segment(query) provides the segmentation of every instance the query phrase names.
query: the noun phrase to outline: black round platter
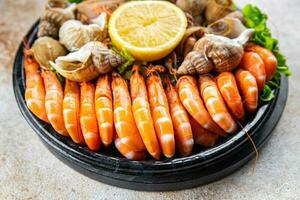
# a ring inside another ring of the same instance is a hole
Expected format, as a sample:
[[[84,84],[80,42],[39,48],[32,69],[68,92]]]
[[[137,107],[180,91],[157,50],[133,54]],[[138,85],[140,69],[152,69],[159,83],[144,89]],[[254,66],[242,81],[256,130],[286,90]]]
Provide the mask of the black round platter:
[[[66,164],[77,171],[93,179],[116,186],[135,190],[154,191],[160,191],[177,190],[190,188],[205,184],[222,178],[232,173],[240,168],[250,160],[255,157],[255,151],[246,133],[250,135],[259,150],[260,150],[269,139],[283,112],[287,100],[288,92],[288,79],[283,75],[280,82],[280,88],[276,89],[275,93],[276,97],[268,103],[261,106],[255,116],[248,120],[248,123],[244,124],[244,129],[236,134],[220,141],[216,146],[206,149],[196,146],[191,156],[185,157],[175,156],[175,158],[158,161],[149,159],[145,161],[131,161],[121,157],[113,147],[109,149],[103,149],[96,153],[74,143],[68,138],[61,136],[54,131],[51,126],[43,122],[34,116],[28,109],[24,101],[25,85],[23,63],[23,51],[24,47],[21,43],[16,56],[13,71],[13,82],[15,97],[21,112],[24,117],[46,146],[54,155]],[[38,22],[36,22],[27,35],[26,38],[31,45],[36,38],[37,26]]]

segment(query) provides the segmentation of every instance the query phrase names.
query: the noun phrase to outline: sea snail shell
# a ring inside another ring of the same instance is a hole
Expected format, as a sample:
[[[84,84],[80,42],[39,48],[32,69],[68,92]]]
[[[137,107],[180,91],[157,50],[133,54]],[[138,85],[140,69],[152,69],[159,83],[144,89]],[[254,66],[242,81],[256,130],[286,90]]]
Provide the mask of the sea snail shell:
[[[54,38],[58,38],[58,32],[62,24],[66,21],[70,19],[74,19],[75,18],[74,11],[76,7],[76,4],[71,4],[70,6],[65,9],[61,8],[52,8],[46,9],[46,10],[41,18],[39,26],[38,35],[38,37],[49,36]]]
[[[237,39],[230,39],[226,37],[208,34],[203,37],[197,41],[192,52],[188,53],[183,62],[179,68],[177,72],[178,75],[195,74],[203,74],[208,73],[213,70],[217,72],[231,71],[235,69],[239,64],[242,58],[244,51],[243,45],[249,40],[252,35],[254,31],[253,29],[246,29]]]
[[[59,57],[56,59],[55,63],[52,62],[51,64],[59,74],[68,79],[74,81],[78,82],[89,81],[94,79],[101,74],[107,73],[111,71],[116,67],[123,63],[123,58],[111,50],[106,47],[105,45],[100,42],[89,42],[82,47],[77,51],[69,54],[65,56]]]
[[[75,51],[79,49],[85,44],[92,41],[102,41],[106,38],[107,34],[107,17],[106,13],[102,13],[99,18],[98,22],[100,23],[96,24],[84,25],[79,21],[75,20],[70,20],[65,22],[60,29],[59,34],[59,39],[62,44],[70,51]]]
[[[67,50],[56,40],[52,38],[48,37],[39,37],[34,43],[31,49],[36,60],[40,65],[40,67],[45,69],[49,69],[50,67],[49,61],[55,61],[56,58],[60,56],[63,56],[67,54]]]

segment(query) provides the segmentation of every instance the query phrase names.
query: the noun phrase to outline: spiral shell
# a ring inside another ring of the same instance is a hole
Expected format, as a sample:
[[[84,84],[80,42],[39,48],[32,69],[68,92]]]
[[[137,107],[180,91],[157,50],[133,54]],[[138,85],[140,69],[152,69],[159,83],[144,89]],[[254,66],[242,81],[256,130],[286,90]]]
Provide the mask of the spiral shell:
[[[240,34],[246,30],[246,28],[239,19],[231,17],[226,17],[221,19],[220,19],[215,22],[211,24],[207,27],[207,32],[211,33],[212,34],[224,36],[230,38],[235,38],[239,36]]]
[[[80,21],[74,20],[70,20],[64,23],[61,28],[59,32],[59,38],[61,43],[70,51],[75,51],[79,49],[84,45],[89,42],[94,41],[102,41],[106,38],[107,34],[107,24],[106,22],[107,18],[105,17],[106,13],[103,13],[105,22],[103,23],[101,28],[98,24],[83,25]]]
[[[64,77],[70,80],[78,82],[89,81],[94,79],[101,74],[107,73],[111,71],[118,66],[124,62],[122,58],[111,50],[106,47],[105,45],[100,42],[90,42],[81,47],[78,51],[70,53],[66,56],[58,57],[55,62],[51,64],[56,70],[60,74]]]
[[[239,64],[242,58],[244,51],[243,45],[249,40],[252,35],[254,31],[253,29],[246,29],[237,39],[230,39],[226,37],[209,34],[206,35],[202,38],[197,41],[193,49],[185,58],[183,62],[176,73],[180,75],[191,74],[204,74],[209,72],[213,70],[217,72],[231,71],[235,69]]]
[[[40,20],[39,28],[38,33],[38,37],[49,36],[54,38],[58,38],[58,32],[62,24],[66,21],[70,19],[74,19],[75,18],[74,13],[76,6],[75,4],[71,4],[68,8],[65,9],[61,8],[52,8],[46,9],[46,10]]]
[[[84,1],[78,4],[77,7],[77,13],[76,18],[84,23],[91,23],[91,20],[95,18],[104,12],[110,16],[111,13],[121,4],[125,2],[125,0],[91,0],[87,1]]]
[[[46,9],[53,8],[65,8],[69,5],[68,4],[67,0],[48,0],[46,4]]]
[[[232,6],[233,8],[233,4],[232,0],[207,0],[207,3],[205,13],[205,17],[208,25],[224,17],[233,11]]]
[[[67,53],[66,49],[56,40],[52,38],[48,37],[39,37],[34,43],[31,49],[36,60],[40,65],[42,67],[40,68],[49,69],[50,67],[49,61],[55,61],[55,60],[57,57],[66,55]]]
[[[188,13],[191,14],[194,19],[195,24],[200,25],[203,21],[202,15],[205,9],[206,5],[206,0],[177,0],[176,5],[183,10],[183,11]]]

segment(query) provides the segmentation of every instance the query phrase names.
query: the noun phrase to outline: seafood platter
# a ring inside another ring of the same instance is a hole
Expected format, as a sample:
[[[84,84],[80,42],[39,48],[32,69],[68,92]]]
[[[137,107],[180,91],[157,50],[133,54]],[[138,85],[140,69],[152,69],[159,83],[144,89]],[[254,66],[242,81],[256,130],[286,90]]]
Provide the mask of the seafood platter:
[[[27,34],[20,46],[16,56],[13,73],[14,91],[18,105],[24,117],[52,153],[69,166],[89,177],[108,184],[136,190],[158,191],[183,189],[205,184],[219,179],[235,171],[252,159],[257,157],[260,150],[270,137],[274,128],[279,120],[287,100],[289,71],[285,56],[280,52],[278,40],[273,37],[267,25],[267,16],[256,6],[249,4],[240,9],[230,0],[188,0],[154,1],[98,0],[48,0],[42,15]]]

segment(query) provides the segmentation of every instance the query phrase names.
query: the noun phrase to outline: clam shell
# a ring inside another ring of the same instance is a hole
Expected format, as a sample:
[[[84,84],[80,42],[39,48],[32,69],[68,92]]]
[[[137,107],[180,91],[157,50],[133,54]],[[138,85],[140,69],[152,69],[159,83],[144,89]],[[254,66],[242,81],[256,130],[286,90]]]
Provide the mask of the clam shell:
[[[83,25],[80,21],[74,20],[70,20],[65,22],[60,29],[59,34],[59,39],[62,44],[70,51],[74,51],[78,50],[84,45],[89,42],[94,41],[102,41],[106,38],[107,34],[107,20],[106,15],[107,14],[103,13],[102,18],[99,19],[98,24]]]
[[[94,79],[101,74],[107,73],[111,71],[116,67],[123,63],[123,59],[119,55],[115,54],[112,50],[108,49],[105,45],[100,42],[89,42],[77,51],[69,54],[67,56],[59,57],[56,60],[52,65],[56,70],[60,74],[64,77],[70,80],[78,82],[89,81]]]
[[[49,61],[53,61],[60,56],[63,56],[67,54],[67,52],[65,48],[56,40],[52,38],[48,37],[39,37],[34,43],[31,49],[36,60],[40,65],[42,67],[40,68],[49,69],[50,67]]]

